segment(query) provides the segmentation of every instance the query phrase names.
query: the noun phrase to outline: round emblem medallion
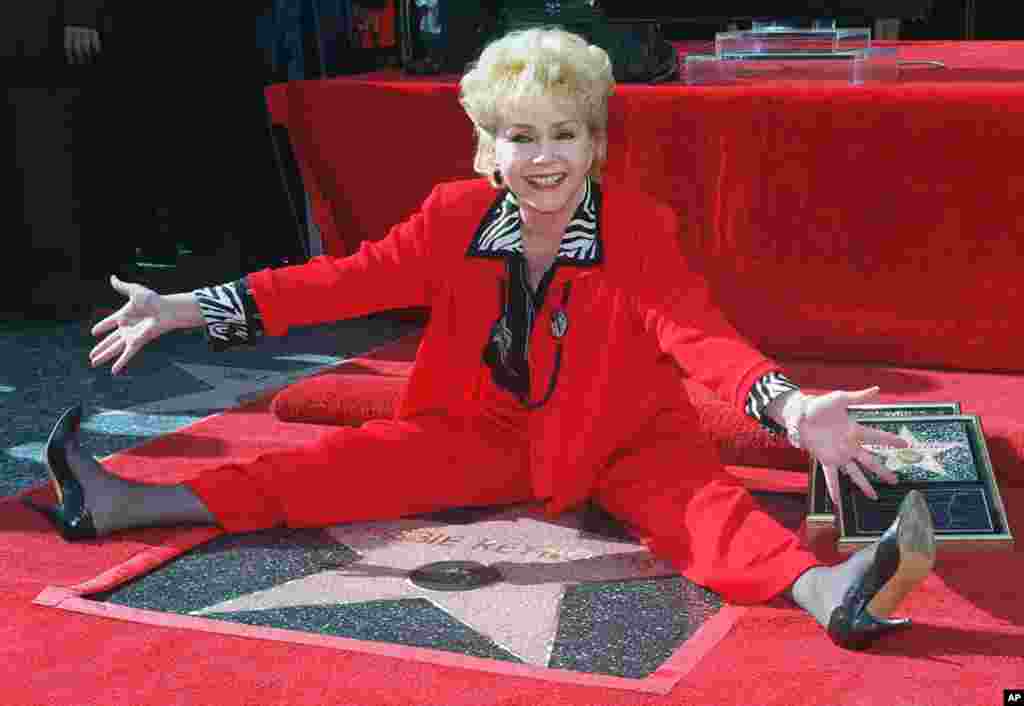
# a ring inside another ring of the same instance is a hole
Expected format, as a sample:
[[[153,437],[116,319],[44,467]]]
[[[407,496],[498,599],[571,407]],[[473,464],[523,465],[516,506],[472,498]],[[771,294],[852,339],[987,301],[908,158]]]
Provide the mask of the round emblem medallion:
[[[466,591],[475,589],[495,583],[503,578],[501,572],[497,569],[474,561],[442,561],[424,565],[412,571],[409,576],[410,580],[416,585],[426,589],[445,591]]]
[[[564,311],[558,310],[552,314],[551,323],[551,331],[554,338],[559,339],[564,336],[568,328],[568,318]]]
[[[908,448],[901,448],[896,451],[897,458],[901,461],[908,464],[913,464],[921,462],[924,458],[924,455],[918,451]]]

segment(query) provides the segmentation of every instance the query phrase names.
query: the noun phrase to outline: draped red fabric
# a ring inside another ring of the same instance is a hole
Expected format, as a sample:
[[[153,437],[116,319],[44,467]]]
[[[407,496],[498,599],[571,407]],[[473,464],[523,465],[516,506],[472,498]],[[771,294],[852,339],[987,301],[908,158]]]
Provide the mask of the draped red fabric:
[[[677,210],[683,225],[683,247],[711,282],[721,307],[744,334],[771,356],[887,363],[968,370],[1021,371],[1024,351],[1013,332],[1021,328],[1024,299],[1018,283],[1024,215],[1017,204],[1024,182],[1017,155],[1024,154],[1024,54],[1015,42],[940,42],[879,42],[897,46],[903,61],[943,61],[946,68],[906,65],[896,83],[855,86],[836,81],[745,80],[737,86],[619,85],[610,105],[608,174],[648,191]],[[364,239],[376,240],[416,209],[437,181],[472,176],[473,131],[457,100],[457,77],[407,80],[394,73],[270,86],[267,99],[277,122],[288,126],[315,209],[327,253],[347,255]],[[708,51],[707,45],[684,44],[679,51]]]

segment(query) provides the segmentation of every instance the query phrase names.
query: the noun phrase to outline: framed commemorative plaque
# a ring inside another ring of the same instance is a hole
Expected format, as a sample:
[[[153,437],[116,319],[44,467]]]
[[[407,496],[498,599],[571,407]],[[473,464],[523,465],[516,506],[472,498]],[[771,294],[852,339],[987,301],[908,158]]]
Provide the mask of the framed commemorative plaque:
[[[835,535],[838,523],[833,505],[827,489],[822,465],[811,457],[809,475],[808,510],[806,520],[806,530],[809,539],[814,540],[823,536],[827,537]],[[850,405],[847,411],[851,417],[857,420],[870,417],[881,417],[902,418],[916,416],[951,415],[961,414],[959,402],[912,402],[901,404]]]
[[[844,473],[840,477],[839,528],[838,551],[853,551],[876,541],[895,519],[900,502],[911,489],[917,489],[923,494],[933,517],[937,542],[943,550],[1012,549],[1014,540],[991,464],[980,420],[977,415],[954,414],[901,417],[862,417],[859,423],[899,435],[911,444],[906,448],[899,448],[865,445],[878,458],[879,462],[898,476],[899,484],[890,485],[880,480],[871,480],[879,500],[868,499]]]

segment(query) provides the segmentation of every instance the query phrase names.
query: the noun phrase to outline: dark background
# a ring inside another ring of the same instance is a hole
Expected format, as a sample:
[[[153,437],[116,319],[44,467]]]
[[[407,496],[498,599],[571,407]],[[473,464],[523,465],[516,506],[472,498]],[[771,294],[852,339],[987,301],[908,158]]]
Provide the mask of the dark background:
[[[370,47],[352,37],[355,14],[377,11],[389,0],[365,0],[366,8],[339,0],[274,0],[206,4],[199,10],[174,4],[116,0],[17,0],[0,6],[0,81],[0,170],[7,185],[0,221],[8,263],[18,265],[0,287],[0,317],[81,317],[110,294],[109,274],[185,287],[232,279],[246,272],[305,259],[309,255],[305,203],[284,131],[270,126],[262,89],[277,81],[326,78],[397,65],[402,54],[423,55],[416,36],[397,36],[398,44]],[[662,23],[668,40],[710,39],[733,23],[747,27],[752,16],[833,17],[843,26],[873,26],[874,12],[901,15],[900,40],[1018,39],[1023,36],[1011,12],[1015,4],[990,0],[913,0],[867,3],[815,0],[804,3],[687,3],[688,17]],[[63,26],[86,6],[96,6],[102,50],[83,66],[68,65],[63,51]],[[28,11],[48,13],[49,40],[12,48],[4,36],[17,32]],[[445,0],[455,34],[475,25],[472,13],[495,13],[494,0]],[[636,0],[603,0],[608,15],[652,14],[665,4]],[[415,5],[411,0],[394,0],[399,16]]]

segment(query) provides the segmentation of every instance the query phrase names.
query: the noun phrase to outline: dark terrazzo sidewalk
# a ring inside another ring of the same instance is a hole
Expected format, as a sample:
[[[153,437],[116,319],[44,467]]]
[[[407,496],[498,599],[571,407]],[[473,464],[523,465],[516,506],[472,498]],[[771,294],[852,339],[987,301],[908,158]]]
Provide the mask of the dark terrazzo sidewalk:
[[[46,481],[47,473],[38,457],[56,420],[65,409],[79,402],[85,407],[81,438],[84,448],[99,458],[139,445],[154,437],[172,432],[224,408],[204,408],[167,413],[96,414],[99,410],[117,411],[211,389],[208,385],[185,372],[174,363],[270,371],[276,376],[268,387],[280,386],[281,375],[297,379],[398,338],[417,327],[382,315],[293,331],[283,339],[266,339],[257,345],[220,353],[211,352],[200,330],[172,332],[152,342],[117,377],[110,374],[110,364],[94,369],[89,366],[88,353],[98,341],[90,333],[93,321],[0,321],[0,358],[4,363],[0,376],[0,493],[7,496]]]

